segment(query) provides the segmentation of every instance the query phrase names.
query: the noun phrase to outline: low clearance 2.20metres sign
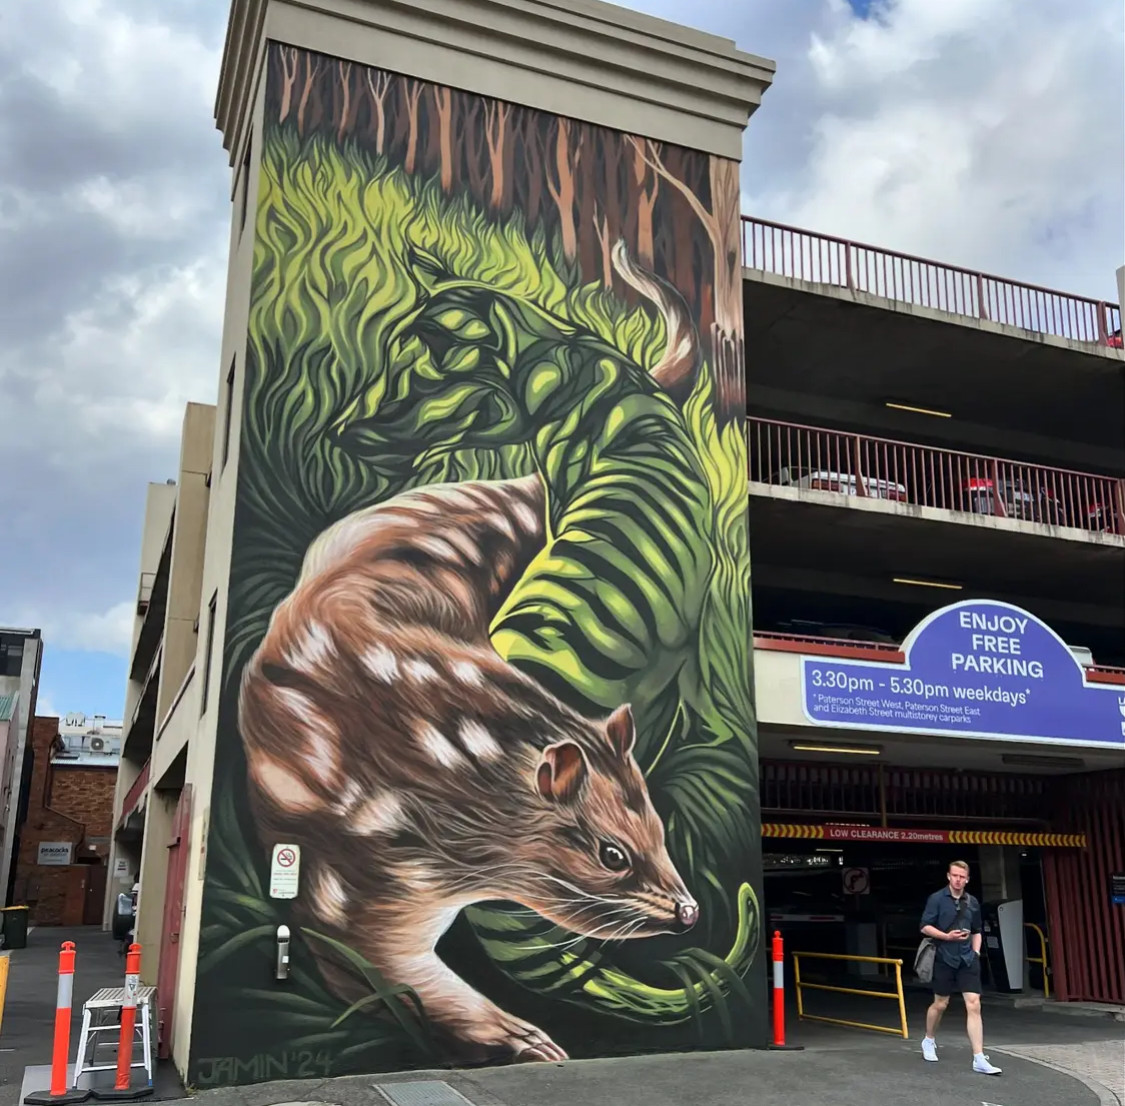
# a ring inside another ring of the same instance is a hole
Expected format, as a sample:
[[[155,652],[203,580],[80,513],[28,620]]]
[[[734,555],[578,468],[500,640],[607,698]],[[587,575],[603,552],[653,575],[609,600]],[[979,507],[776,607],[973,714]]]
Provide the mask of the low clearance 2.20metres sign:
[[[802,655],[802,709],[810,722],[822,726],[1067,744],[1125,751],[1125,686],[1088,684],[1084,670],[1062,639],[1047,625],[1022,608],[990,600],[958,602],[933,613],[915,627],[903,645],[905,663],[850,661]]]

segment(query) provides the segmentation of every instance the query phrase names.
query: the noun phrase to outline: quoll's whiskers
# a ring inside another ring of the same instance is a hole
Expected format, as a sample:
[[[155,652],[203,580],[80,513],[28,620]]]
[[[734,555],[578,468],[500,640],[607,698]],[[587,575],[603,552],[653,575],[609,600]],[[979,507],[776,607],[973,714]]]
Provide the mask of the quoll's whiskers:
[[[623,932],[605,939],[609,943],[620,943],[627,939],[643,927],[647,922],[647,918],[642,917],[627,925]]]
[[[558,877],[543,872],[540,877],[559,884],[576,896],[581,899],[589,899],[611,904],[624,903],[628,904],[633,902],[630,898],[602,896],[584,890]]]
[[[631,918],[627,916],[622,919],[610,919],[586,932],[578,933],[564,942],[552,943],[539,943],[528,946],[516,946],[521,951],[537,951],[547,949],[569,949],[587,940],[597,940],[601,941],[620,940],[620,931],[633,932],[645,924],[646,918]],[[619,932],[605,937],[599,936],[600,930],[615,928]],[[622,910],[613,912],[621,914],[626,912]]]

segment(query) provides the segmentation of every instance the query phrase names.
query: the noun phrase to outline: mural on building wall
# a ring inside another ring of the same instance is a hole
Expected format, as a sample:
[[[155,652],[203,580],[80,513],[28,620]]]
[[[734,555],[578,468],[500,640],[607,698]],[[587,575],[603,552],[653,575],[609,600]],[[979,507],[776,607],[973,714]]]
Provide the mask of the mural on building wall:
[[[196,1085],[413,1065],[543,1060],[637,1050],[764,1043],[764,1008],[757,890],[760,880],[756,750],[749,661],[750,615],[737,164],[275,44],[269,57],[255,240],[234,546],[191,1064]],[[301,888],[293,901],[269,898],[269,851],[280,841],[301,846]],[[273,981],[274,931],[283,922],[294,930],[291,978]]]

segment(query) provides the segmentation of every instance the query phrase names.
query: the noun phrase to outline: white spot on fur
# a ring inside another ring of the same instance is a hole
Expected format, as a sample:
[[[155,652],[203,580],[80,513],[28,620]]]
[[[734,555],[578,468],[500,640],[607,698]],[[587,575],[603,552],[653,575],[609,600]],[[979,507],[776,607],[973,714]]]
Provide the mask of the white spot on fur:
[[[382,682],[389,684],[399,676],[398,662],[394,653],[384,645],[379,645],[368,650],[363,654],[362,661],[365,667],[371,675]]]
[[[470,505],[488,508],[495,507],[495,498],[485,489],[470,484],[458,486],[458,492],[462,500]]]
[[[349,833],[365,836],[392,833],[406,823],[402,801],[395,793],[384,792],[370,798],[355,810],[347,827]]]
[[[330,661],[336,654],[335,644],[329,631],[320,623],[313,621],[308,624],[304,633],[286,653],[286,661],[295,667],[313,667]]]
[[[410,677],[419,682],[426,682],[438,679],[438,673],[435,667],[427,661],[415,658],[405,662],[403,668]]]
[[[496,760],[503,754],[500,746],[485,727],[474,720],[464,720],[461,724],[458,735],[461,742],[467,751],[474,756],[486,761]]]
[[[314,881],[316,886],[312,899],[315,911],[323,920],[332,924],[341,925],[345,923],[347,917],[348,897],[341,880],[331,867],[324,865],[318,870]]]
[[[540,520],[536,513],[529,507],[523,504],[517,504],[513,506],[512,511],[518,524],[526,531],[533,532],[540,529]]]
[[[412,513],[416,516],[420,515],[424,517],[431,518],[439,516],[444,510],[443,505],[434,501],[435,497],[431,495],[423,496],[409,496],[407,501],[402,504],[401,509]]]
[[[306,746],[301,753],[302,758],[316,776],[325,784],[330,786],[335,782],[338,772],[338,765],[335,740],[315,730],[309,732],[306,737]]]
[[[321,806],[320,799],[290,771],[267,754],[256,751],[250,755],[250,774],[264,794],[270,798],[280,808],[291,813],[311,813]]]
[[[448,542],[438,537],[424,536],[417,539],[418,547],[440,560],[449,560],[456,561],[460,560],[457,550]]]
[[[406,861],[395,866],[395,875],[418,891],[430,890],[439,882],[436,871],[424,861]]]
[[[290,688],[278,687],[276,693],[294,719],[298,731],[305,739],[297,752],[301,759],[321,782],[329,786],[334,785],[339,769],[337,752],[338,736],[333,726],[306,696]]]
[[[335,809],[346,816],[352,809],[365,795],[365,787],[358,781],[353,779],[346,784]]]
[[[510,540],[515,540],[515,534],[509,521],[504,515],[498,512],[492,512],[486,517],[485,522],[493,529],[503,534]]]
[[[465,534],[455,530],[450,530],[443,539],[456,548],[464,560],[472,564],[479,564],[481,557],[481,549]]]
[[[427,724],[422,725],[417,732],[417,736],[428,755],[437,763],[444,767],[451,768],[464,763],[464,758],[454,745],[447,738],[431,725]]]
[[[453,677],[464,685],[478,688],[484,686],[484,678],[482,672],[476,664],[468,661],[456,661],[450,667]]]

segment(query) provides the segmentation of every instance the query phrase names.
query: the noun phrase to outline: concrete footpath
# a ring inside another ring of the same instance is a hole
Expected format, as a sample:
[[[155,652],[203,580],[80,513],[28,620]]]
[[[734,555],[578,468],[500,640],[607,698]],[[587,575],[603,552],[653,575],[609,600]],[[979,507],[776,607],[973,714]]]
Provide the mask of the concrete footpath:
[[[152,1101],[193,1103],[197,1106],[271,1106],[282,1103],[321,1103],[339,1106],[621,1106],[980,1106],[1125,1106],[1125,1024],[1105,1017],[1076,1017],[987,1001],[985,1008],[986,1053],[1005,1071],[997,1078],[972,1073],[962,1009],[952,1006],[939,1035],[940,1063],[924,1063],[918,1050],[927,998],[913,993],[909,998],[910,1040],[853,1029],[788,1019],[789,1042],[805,1046],[802,1052],[750,1051],[649,1056],[481,1069],[278,1082],[184,1093],[169,1065],[162,1065]],[[74,1059],[82,1001],[99,988],[120,985],[124,965],[111,938],[94,927],[78,930],[36,929],[26,950],[13,950],[7,1001],[0,1038],[0,1106],[18,1106],[25,1067],[49,1063],[54,1015],[57,953],[61,940],[75,940],[78,952],[70,1059]]]
[[[979,1076],[951,1057],[936,1064],[923,1063],[915,1045],[891,1041],[878,1050],[864,1047],[781,1053],[748,1052],[672,1055],[569,1063],[561,1065],[528,1065],[454,1073],[421,1073],[377,1079],[362,1077],[200,1092],[196,1097],[197,1106],[262,1106],[284,1102],[313,1102],[355,1106],[529,1106],[684,1106],[697,1103],[720,1106],[980,1106],[984,1103],[1020,1106],[1114,1106],[1116,1100],[1062,1072],[992,1050],[990,1055],[1005,1068],[1002,1077]]]
[[[911,1040],[829,1025],[789,1022],[789,1042],[805,1045],[804,1052],[755,1051],[669,1055],[484,1069],[284,1082],[198,1092],[192,1097],[197,1106],[273,1106],[280,1103],[324,1103],[345,1106],[595,1106],[689,1106],[901,1106],[1120,1106],[1125,1089],[1113,1090],[1125,1077],[1125,1025],[1103,1017],[1069,1017],[1002,1006],[985,1009],[987,1052],[1004,1073],[996,1078],[972,1072],[962,1010],[952,1009],[939,1036],[940,1062],[931,1065],[920,1058],[919,1043],[927,999],[912,995],[909,1009]]]

